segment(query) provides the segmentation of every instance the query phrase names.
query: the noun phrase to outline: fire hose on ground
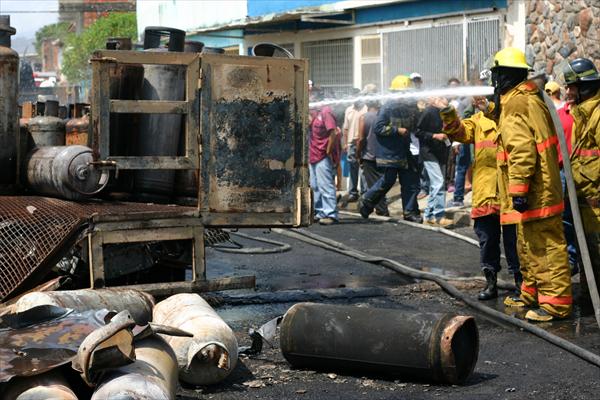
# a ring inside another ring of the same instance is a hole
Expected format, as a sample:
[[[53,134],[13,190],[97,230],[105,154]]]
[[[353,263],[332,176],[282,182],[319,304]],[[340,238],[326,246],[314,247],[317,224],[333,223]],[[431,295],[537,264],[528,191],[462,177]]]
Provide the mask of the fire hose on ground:
[[[393,260],[364,253],[333,240],[304,230],[297,229],[291,230],[273,229],[274,232],[329,250],[366,262],[382,266],[400,274],[416,279],[433,281],[449,294],[493,320],[513,325],[551,343],[600,368],[600,356],[597,355],[530,323],[524,321],[497,311],[471,298],[460,291],[447,281],[448,277],[442,277],[437,274],[422,271],[412,268]]]

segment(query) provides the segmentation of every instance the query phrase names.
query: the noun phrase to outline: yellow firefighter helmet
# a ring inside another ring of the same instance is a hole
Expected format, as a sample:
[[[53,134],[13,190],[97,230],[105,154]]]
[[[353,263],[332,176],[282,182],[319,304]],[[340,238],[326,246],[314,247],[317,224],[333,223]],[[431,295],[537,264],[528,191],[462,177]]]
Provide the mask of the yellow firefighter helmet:
[[[526,57],[524,52],[517,48],[511,47],[507,47],[497,52],[494,57],[494,64],[491,69],[498,67],[503,67],[518,68],[530,70],[531,68],[526,61]]]
[[[393,79],[389,88],[389,90],[394,91],[399,91],[408,89],[412,86],[412,82],[409,77],[410,76],[402,75],[398,75],[393,78]]]

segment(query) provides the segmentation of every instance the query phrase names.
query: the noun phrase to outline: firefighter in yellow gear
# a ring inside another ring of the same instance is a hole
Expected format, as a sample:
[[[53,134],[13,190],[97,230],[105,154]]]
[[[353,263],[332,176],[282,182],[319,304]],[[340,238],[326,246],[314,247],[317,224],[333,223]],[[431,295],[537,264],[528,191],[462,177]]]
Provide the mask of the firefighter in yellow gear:
[[[500,270],[500,241],[502,236],[509,272],[513,275],[518,292],[522,283],[517,245],[517,223],[500,225],[500,214],[510,214],[514,211],[510,205],[501,211],[498,186],[496,158],[497,146],[496,139],[498,135],[496,123],[490,113],[493,109],[493,103],[489,103],[485,97],[473,97],[473,107],[479,111],[471,117],[461,121],[458,117],[455,109],[451,106],[439,111],[444,123],[443,130],[451,139],[463,143],[474,143],[475,153],[473,168],[473,191],[471,217],[474,221],[474,229],[479,239],[481,268],[486,281],[486,287],[478,296],[479,301],[497,298],[497,274]],[[508,205],[509,201],[503,201]]]
[[[532,321],[548,321],[569,316],[572,310],[572,298],[571,279],[566,246],[561,217],[564,207],[558,161],[557,136],[548,110],[535,83],[527,80],[527,74],[530,69],[523,52],[515,48],[506,48],[495,54],[492,70],[492,79],[495,89],[496,116],[498,120],[497,161],[501,201],[511,200],[514,212],[501,214],[501,224],[517,223],[524,242],[522,247],[527,254],[521,265],[523,280],[520,297],[514,298],[509,296],[505,300],[506,306],[533,307],[524,317]],[[509,205],[501,203],[501,208],[506,210]]]
[[[596,282],[600,282],[600,74],[592,61],[584,58],[579,58],[570,62],[563,71],[565,82],[567,86],[567,96],[573,99],[575,104],[570,111],[574,121],[572,134],[573,146],[570,157],[572,170],[588,248]],[[584,271],[582,269],[580,279],[582,287],[581,293],[582,297],[590,299]]]

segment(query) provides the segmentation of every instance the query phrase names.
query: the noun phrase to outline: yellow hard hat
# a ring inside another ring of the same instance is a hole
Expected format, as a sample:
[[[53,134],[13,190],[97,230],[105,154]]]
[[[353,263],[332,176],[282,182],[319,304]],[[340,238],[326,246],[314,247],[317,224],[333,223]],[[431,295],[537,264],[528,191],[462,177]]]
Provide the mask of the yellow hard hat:
[[[398,75],[393,78],[393,79],[389,88],[389,90],[393,91],[397,91],[409,89],[412,85],[412,81],[410,80],[409,76],[403,75]]]
[[[526,57],[524,52],[517,48],[512,47],[508,47],[497,52],[494,57],[494,64],[492,68],[501,67],[505,67],[526,69],[530,70],[531,68],[526,61]]]

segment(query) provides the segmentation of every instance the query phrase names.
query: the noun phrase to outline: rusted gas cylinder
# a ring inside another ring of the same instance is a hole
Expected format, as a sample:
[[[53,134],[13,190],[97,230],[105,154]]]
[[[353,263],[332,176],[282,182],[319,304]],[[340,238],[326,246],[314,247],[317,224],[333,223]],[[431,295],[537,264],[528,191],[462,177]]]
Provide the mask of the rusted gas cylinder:
[[[94,167],[93,162],[92,150],[86,146],[75,145],[71,146],[53,146],[37,147],[30,151],[25,160],[25,171],[26,183],[31,190],[39,194],[73,200],[81,200],[92,196],[101,192],[108,182],[109,178],[109,172]]]
[[[182,381],[195,385],[208,385],[218,383],[227,377],[235,367],[238,359],[238,344],[234,333],[206,301],[196,294],[181,293],[170,297],[156,304],[153,311],[153,319],[155,323],[172,326],[194,334],[193,338],[162,335],[176,353],[179,367],[179,376]]]
[[[29,131],[31,135],[32,141],[31,145],[34,147],[51,146],[65,146],[65,124],[64,120],[58,117],[58,101],[50,100],[46,100],[44,108],[44,116],[37,116],[29,121]]]
[[[177,156],[182,120],[181,114],[145,114],[141,116],[139,134],[135,147],[135,154],[139,156]],[[145,65],[142,92],[142,99],[147,100],[185,100],[185,87],[186,67],[181,65]],[[167,201],[173,196],[174,186],[175,170],[140,170],[135,172],[135,191],[138,198],[143,201],[155,201],[162,202]],[[146,27],[144,41],[144,49],[148,52],[180,52],[184,51],[185,32],[178,29],[163,27]],[[160,48],[160,41],[162,37],[168,37],[168,49]]]
[[[175,196],[177,204],[192,206],[197,205],[199,174],[199,170],[177,170],[175,173]],[[204,46],[204,42],[194,41],[185,41],[184,52],[191,53],[201,53]],[[184,154],[186,145],[185,140],[185,127],[182,123],[179,141],[179,154]]]
[[[51,399],[62,400],[76,400],[78,399],[65,378],[56,368],[43,374],[25,377],[17,377],[12,379],[5,386],[4,390],[0,392],[0,398],[10,400],[47,400]]]
[[[378,374],[453,384],[463,384],[474,370],[478,355],[478,330],[473,317],[448,314],[415,313],[398,310],[308,303],[299,303],[290,308],[285,315],[280,327],[280,343],[283,355],[292,366],[332,370],[347,370]]]
[[[42,305],[52,305],[64,308],[68,308],[80,311],[85,311],[99,309],[106,309],[119,312],[127,310],[138,325],[143,325],[152,320],[152,309],[154,305],[154,300],[152,296],[144,292],[131,289],[82,289],[80,290],[33,292],[23,295],[15,304],[16,312],[21,312]]]
[[[177,360],[172,348],[158,335],[154,335],[135,343],[136,360],[131,364],[111,370],[103,375],[102,380],[90,399],[97,400],[115,399],[122,400],[138,400],[142,399],[153,400],[174,400],[176,396],[177,384]]]
[[[11,48],[11,35],[15,34],[16,30],[10,26],[10,15],[0,15],[0,172],[0,185],[7,185],[14,184],[16,180],[17,162],[17,136],[19,132],[18,101],[18,88],[19,58],[18,53]]]
[[[89,104],[81,103],[76,103],[74,107],[74,113],[71,118],[65,125],[66,137],[66,145],[77,145],[88,146],[89,132]]]
[[[252,56],[275,57],[276,58],[288,58],[290,59],[294,57],[288,50],[278,45],[271,43],[259,43],[252,47],[250,54]]]

